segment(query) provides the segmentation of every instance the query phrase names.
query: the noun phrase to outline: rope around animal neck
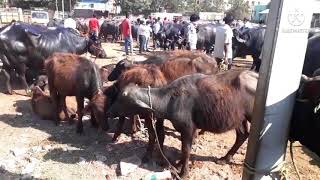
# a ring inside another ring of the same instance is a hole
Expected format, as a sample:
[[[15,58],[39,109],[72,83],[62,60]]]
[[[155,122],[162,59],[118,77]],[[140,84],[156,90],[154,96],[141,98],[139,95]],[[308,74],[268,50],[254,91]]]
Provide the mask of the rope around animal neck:
[[[154,117],[153,118],[153,113],[151,113],[152,127],[155,134],[156,139],[158,147],[159,147],[159,150],[161,154],[165,160],[169,165],[169,169],[170,168],[172,173],[175,175],[178,180],[182,180],[180,176],[179,176],[177,172],[179,171],[172,165],[163,152],[159,142],[158,136],[156,131]],[[152,109],[152,105],[151,92],[151,88],[152,87],[148,86],[148,90],[149,104],[151,109]]]

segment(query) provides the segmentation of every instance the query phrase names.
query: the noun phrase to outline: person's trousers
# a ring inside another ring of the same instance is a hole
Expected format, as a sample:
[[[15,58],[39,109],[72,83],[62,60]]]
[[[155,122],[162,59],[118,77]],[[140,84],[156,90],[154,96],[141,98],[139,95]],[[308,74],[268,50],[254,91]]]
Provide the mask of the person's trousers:
[[[133,53],[133,50],[132,37],[126,37],[125,40],[125,51],[127,56],[129,53],[128,49],[130,46],[130,52]]]
[[[150,38],[151,37],[146,37],[146,41],[144,49],[146,51],[148,51],[148,46]]]
[[[144,51],[146,42],[146,36],[142,35],[139,35],[139,42],[140,44],[139,53],[142,53]]]

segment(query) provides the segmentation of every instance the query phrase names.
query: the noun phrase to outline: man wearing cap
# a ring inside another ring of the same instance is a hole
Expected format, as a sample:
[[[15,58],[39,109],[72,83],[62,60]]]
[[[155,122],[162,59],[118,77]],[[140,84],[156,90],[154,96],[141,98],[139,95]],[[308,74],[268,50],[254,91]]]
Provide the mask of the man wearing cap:
[[[215,39],[214,56],[220,64],[221,63],[224,61],[224,63],[228,65],[228,69],[230,70],[231,69],[232,61],[232,42],[233,32],[230,25],[232,24],[234,20],[232,16],[227,15],[224,19],[225,25],[223,25],[218,27],[217,26]]]
[[[187,43],[187,49],[190,50],[196,50],[197,38],[196,22],[199,20],[199,16],[195,14],[192,14],[190,17],[190,21],[191,21],[189,25],[187,27],[186,37]]]

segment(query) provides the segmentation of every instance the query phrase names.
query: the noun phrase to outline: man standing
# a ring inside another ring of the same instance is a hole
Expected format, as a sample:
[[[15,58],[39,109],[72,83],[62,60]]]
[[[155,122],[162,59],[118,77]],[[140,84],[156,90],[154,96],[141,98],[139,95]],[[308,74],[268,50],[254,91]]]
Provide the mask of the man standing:
[[[146,33],[145,31],[146,39],[145,48],[144,48],[146,52],[150,52],[148,47],[150,38],[152,31],[151,25],[149,21],[147,21],[146,24],[145,29],[146,27]]]
[[[76,30],[76,21],[73,19],[72,18],[70,14],[69,14],[67,19],[64,20],[64,27],[67,28],[71,28],[75,30]]]
[[[130,51],[132,55],[133,51],[132,36],[131,27],[131,23],[129,18],[129,14],[127,12],[126,15],[126,19],[123,20],[122,24],[122,28],[123,36],[125,40],[125,49],[126,55],[129,55],[128,46],[130,46]]]
[[[96,41],[98,40],[99,31],[100,27],[98,19],[97,19],[95,14],[93,14],[93,16],[89,21],[89,31],[91,35],[93,40]]]
[[[154,49],[158,48],[159,46],[158,40],[156,39],[157,35],[160,30],[161,27],[160,22],[158,19],[155,19],[155,22],[153,26],[153,39]]]
[[[196,22],[197,21],[199,20],[199,16],[195,14],[193,14],[190,16],[190,20],[191,22],[187,27],[186,37],[187,43],[187,49],[190,50],[196,50],[197,41],[197,37]]]
[[[227,15],[224,19],[225,25],[217,27],[215,40],[214,55],[217,60],[219,64],[223,62],[228,65],[228,69],[230,70],[231,68],[233,55],[232,54],[232,40],[233,34],[232,30],[230,26],[233,22],[234,20],[232,16]]]

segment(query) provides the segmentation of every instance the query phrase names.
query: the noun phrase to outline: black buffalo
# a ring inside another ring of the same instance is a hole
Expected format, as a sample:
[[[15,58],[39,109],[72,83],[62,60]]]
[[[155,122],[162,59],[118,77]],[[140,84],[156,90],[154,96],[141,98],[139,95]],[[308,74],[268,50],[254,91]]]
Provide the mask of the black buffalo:
[[[114,42],[118,40],[120,35],[120,29],[118,25],[116,23],[112,22],[104,21],[102,25],[101,26],[99,36],[100,40],[103,36],[106,42],[107,40],[107,36],[110,35],[112,36],[112,42]]]
[[[63,20],[53,19],[49,21],[47,25],[47,27],[64,27],[64,21]]]
[[[182,32],[184,28],[185,27],[181,24],[172,23],[168,23],[164,25],[157,34],[156,37],[156,41],[157,39],[160,43],[160,47],[163,47],[165,51],[166,50],[168,49],[175,50],[175,46],[176,46],[178,41],[182,36],[183,35]]]
[[[302,79],[294,106],[291,122],[289,137],[290,142],[298,141],[305,146],[310,150],[314,152],[320,157],[320,144],[315,140],[319,137],[320,127],[320,120],[319,122],[320,114],[319,108],[320,100],[320,76],[310,78],[304,75],[303,74]]]
[[[318,70],[316,69],[320,68],[320,53],[319,55],[320,49],[320,36],[315,35],[315,36],[312,37],[308,39],[307,49],[306,52],[304,64],[302,73],[307,76],[312,76],[315,70]]]
[[[198,26],[198,31],[197,49],[199,50],[203,50],[207,52],[205,53],[212,53],[213,51],[214,46],[215,42],[215,37],[217,25],[213,24],[204,24]]]
[[[320,34],[320,28],[311,28],[308,35],[308,39],[312,37]]]
[[[261,62],[260,56],[261,54],[264,41],[264,37],[266,28],[264,27],[259,27],[255,28],[249,28],[241,32],[239,30],[235,29],[233,31],[234,35],[233,40],[233,57],[242,57],[246,55],[251,55],[253,58],[253,63],[251,69],[256,69],[254,70],[258,72],[260,68]]]
[[[28,85],[26,81],[25,74],[28,68],[36,74],[40,74],[44,67],[44,60],[55,52],[64,52],[78,54],[82,54],[88,52],[103,58],[106,57],[105,51],[101,48],[101,44],[97,44],[85,37],[80,36],[80,34],[69,28],[58,28],[48,29],[23,23],[13,23],[0,29],[0,58],[3,63],[3,71],[6,78],[6,84],[7,90],[11,95],[12,91],[10,83],[10,72],[14,71],[18,75],[22,82],[27,92],[28,90]]]

